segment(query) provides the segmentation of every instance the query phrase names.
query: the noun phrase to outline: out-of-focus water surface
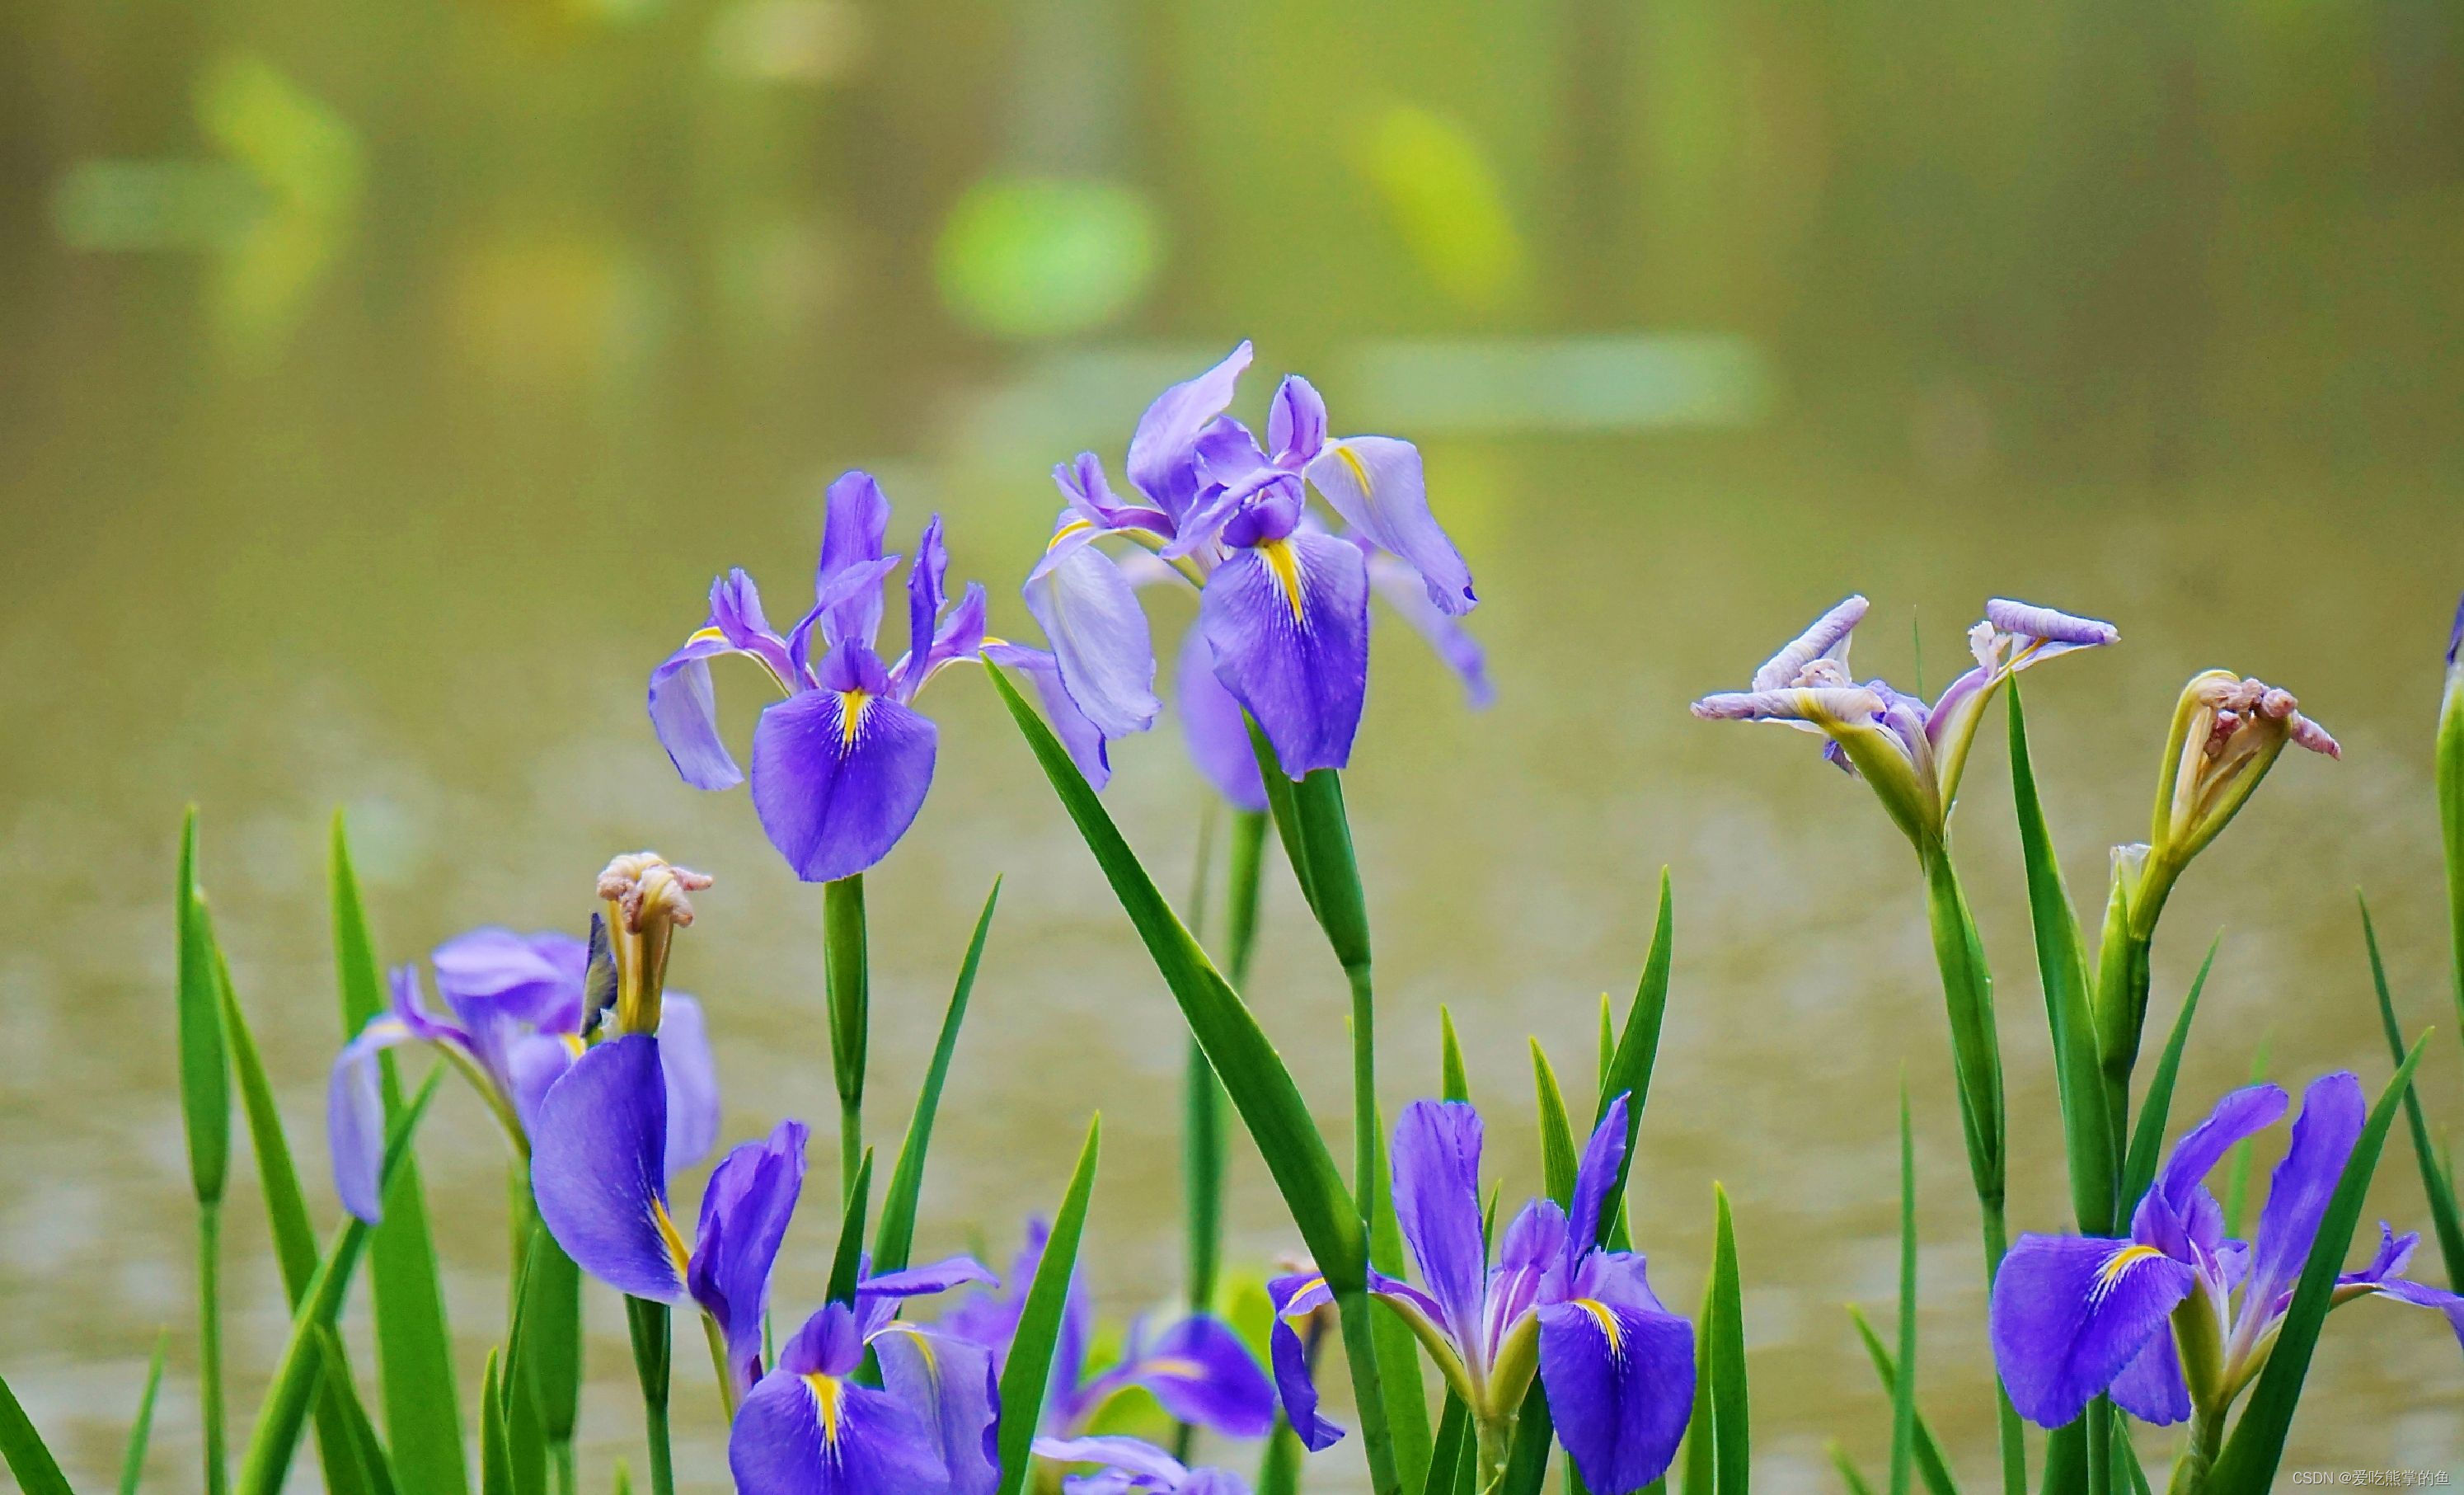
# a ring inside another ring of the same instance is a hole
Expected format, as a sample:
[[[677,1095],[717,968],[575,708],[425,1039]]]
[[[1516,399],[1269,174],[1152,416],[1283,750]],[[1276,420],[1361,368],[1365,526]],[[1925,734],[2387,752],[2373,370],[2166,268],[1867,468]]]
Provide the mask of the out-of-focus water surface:
[[[737,563],[792,600],[835,472],[872,465],[898,503],[897,543],[936,507],[1004,632],[1056,501],[1044,473],[1085,445],[1116,457],[1152,390],[1255,336],[1254,420],[1277,371],[1307,370],[1346,430],[1409,435],[1478,577],[1500,700],[1480,716],[1408,636],[1387,630],[1349,788],[1378,940],[1386,1105],[1435,1089],[1437,1006],[1462,1025],[1509,1199],[1538,1174],[1525,1035],[1546,1042],[1583,1105],[1600,992],[1631,993],[1662,865],[1675,880],[1676,981],[1632,1201],[1663,1296],[1697,1301],[1717,1179],[1736,1202],[1761,1477],[1776,1489],[1824,1485],[1827,1439],[1879,1469],[1888,1418],[1840,1306],[1894,1292],[1893,1102],[1904,1075],[1921,1132],[1925,1407],[1971,1482],[1991,1467],[1980,1265],[1915,868],[1873,802],[1797,738],[1686,717],[1848,590],[1877,599],[1859,662],[1940,685],[1984,596],[2009,593],[2118,620],[2125,643],[2027,677],[2040,768],[2075,891],[2093,903],[2109,843],[2140,837],[2174,690],[2215,663],[2286,684],[2343,740],[2345,760],[2289,759],[2176,897],[2156,959],[2161,1024],[2215,930],[2225,937],[2183,1092],[2200,1106],[2268,1051],[2274,1074],[2387,1073],[2351,894],[2371,893],[2409,1024],[2452,1023],[2427,756],[2449,606],[2464,577],[2457,245],[2464,240],[2464,27],[2424,0],[2209,8],[1546,3],[1131,6],[1119,0],[445,0],[398,8],[41,0],[0,16],[0,732],[8,936],[0,942],[0,1368],[83,1481],[106,1478],[158,1331],[172,1347],[154,1475],[194,1483],[192,1256],[169,1027],[171,845],[183,803],[204,807],[206,881],[305,1167],[321,1181],[321,1084],[337,1036],[320,865],[327,816],[347,806],[388,959],[480,923],[578,927],[602,859],[648,844],[717,876],[675,971],[709,1006],[735,1137],[801,1113],[831,1157],[817,892],[791,880],[744,801],[679,784],[642,716],[644,672],[699,620],[708,578]],[[1008,1254],[1023,1216],[1056,1200],[1089,1110],[1107,1119],[1090,1277],[1115,1320],[1176,1294],[1178,1023],[1105,887],[982,684],[959,671],[931,691],[942,767],[918,827],[874,878],[874,1130],[900,1127],[978,900],[1008,877],[925,1194],[921,1248]],[[2365,1302],[2331,1323],[2287,1467],[2453,1468],[2464,1460],[2464,1363],[2434,1317]],[[2015,1123],[2014,1220],[2053,1229],[2066,1199],[1996,714],[1969,780],[1959,847],[1997,973]],[[466,1095],[448,1093],[423,1139],[459,1352],[471,1374],[499,1331],[504,1148]],[[1251,998],[1343,1149],[1343,985],[1278,867]],[[1186,878],[1203,799],[1173,738],[1123,746],[1111,804],[1161,877]],[[243,1165],[229,1225],[234,1407],[252,1409],[286,1317]],[[583,1480],[601,1489],[639,1431],[619,1315],[595,1299]],[[1296,1243],[1261,1169],[1236,1163],[1231,1256],[1251,1270]],[[681,1356],[679,1462],[695,1489],[720,1480],[716,1414]],[[810,1211],[788,1244],[781,1309],[818,1297],[832,1228]],[[2464,1119],[2463,1050],[2444,1032],[2424,1074],[2434,1118]],[[2401,1131],[2372,1202],[2402,1226],[2423,1215]],[[1361,1488],[1349,1447],[1323,1458],[1325,1489]],[[750,723],[753,680],[726,677],[732,731]]]

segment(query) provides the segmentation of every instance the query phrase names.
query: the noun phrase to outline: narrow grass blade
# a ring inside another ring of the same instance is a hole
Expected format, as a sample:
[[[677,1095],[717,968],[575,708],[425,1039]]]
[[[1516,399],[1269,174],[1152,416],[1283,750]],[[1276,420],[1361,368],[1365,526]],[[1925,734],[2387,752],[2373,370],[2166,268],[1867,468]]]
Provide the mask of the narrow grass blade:
[[[378,1377],[395,1475],[409,1495],[466,1495],[469,1486],[458,1398],[439,1271],[416,1157],[406,1156],[391,1173],[384,1196],[384,1222],[372,1232],[367,1248],[374,1312]],[[377,951],[351,859],[344,820],[338,812],[333,824],[331,853],[334,938],[344,1038],[355,1036],[385,1004]],[[401,1090],[392,1054],[378,1060],[388,1124],[402,1115]]]
[[[670,1410],[672,1369],[672,1323],[669,1304],[627,1296],[627,1329],[643,1407],[651,1495],[672,1495],[674,1484]]]
[[[1464,1478],[1474,1452],[1474,1437],[1467,1404],[1450,1391],[1446,1395],[1434,1440],[1430,1464],[1421,1487],[1421,1495],[1452,1495]]]
[[[1730,1207],[1725,1190],[1715,1183],[1716,1231],[1709,1316],[1705,1331],[1709,1343],[1709,1396],[1713,1411],[1714,1454],[1712,1489],[1716,1495],[1747,1495],[1750,1478],[1750,1409],[1742,1316],[1742,1285]]]
[[[2336,1281],[2364,1208],[2366,1192],[2399,1104],[2410,1085],[2427,1044],[2417,1039],[2373,1107],[2333,1194],[2272,1350],[2246,1407],[2211,1473],[2207,1488],[2214,1495],[2260,1495],[2272,1486],[2321,1326],[2331,1305]]]
[[[75,1495],[60,1467],[4,1378],[0,1380],[0,1455],[15,1478],[22,1495]]]
[[[2436,1154],[2417,1092],[2408,1087],[2403,1100],[2409,1128],[2433,1226],[2452,1288],[2464,1291],[2464,1223],[2459,1223],[2457,1203],[2451,1183]],[[2374,926],[2365,901],[2357,894],[2380,1015],[2394,1061],[2403,1062],[2404,1045]]]
[[[1889,1480],[1891,1495],[1909,1495],[1916,1458],[1916,1384],[1918,1348],[1916,1200],[1911,1112],[1903,1076],[1900,1112],[1901,1175],[1901,1230],[1899,1270],[1898,1350],[1893,1386],[1893,1436]]]
[[[2017,681],[2012,681],[2009,703],[2010,755],[2036,954],[2054,1051],[2075,1216],[2083,1234],[2111,1236],[2116,1213],[2121,1147],[2111,1132],[2091,1001],[2090,979],[2083,937],[2052,842],[2037,790]]]
[[[845,1202],[841,1228],[828,1284],[828,1300],[853,1305],[862,1271],[863,1245],[872,1170],[872,1152],[868,1149],[860,1160]]]
[[[1608,993],[1604,992],[1600,994],[1597,1043],[1597,1065],[1595,1080],[1599,1094],[1606,1099],[1616,1054],[1617,1038],[1612,1001]]]
[[[278,1495],[304,1425],[310,1400],[325,1364],[327,1340],[358,1261],[373,1233],[363,1221],[348,1218],[319,1264],[294,1316],[291,1332],[260,1408],[235,1487],[236,1495]],[[443,1075],[440,1067],[391,1121],[379,1180],[388,1186],[407,1159],[415,1129]],[[458,1468],[459,1447],[451,1451]]]
[[[1032,1469],[1031,1445],[1040,1422],[1100,1153],[1101,1116],[1091,1120],[1084,1146],[1028,1290],[1000,1383],[1000,1405],[1004,1411],[998,1436],[1001,1472],[998,1495],[1023,1495]]]
[[[1695,1321],[1697,1325],[1695,1375],[1697,1390],[1696,1400],[1679,1460],[1683,1473],[1681,1495],[1716,1495],[1717,1459],[1716,1406],[1710,1395],[1712,1377],[1712,1330],[1716,1314],[1717,1269],[1705,1279],[1703,1300]]]
[[[1540,1132],[1545,1192],[1563,1209],[1571,1209],[1577,1161],[1576,1144],[1558,1082],[1541,1044],[1535,1037],[1529,1042]]]
[[[521,1390],[538,1420],[539,1434],[553,1454],[556,1445],[570,1444],[577,1431],[582,1377],[581,1270],[546,1230],[533,1223],[520,1282],[517,1326],[508,1358],[507,1390]]]
[[[147,1378],[133,1418],[123,1456],[119,1489],[120,1495],[137,1495],[143,1479],[157,1399],[165,1366],[168,1339],[166,1334],[159,1338],[150,1362]]]
[[[2117,1414],[2114,1417],[2114,1431],[2112,1440],[2113,1456],[2116,1472],[2112,1486],[2118,1490],[2125,1490],[2131,1495],[2152,1495],[2151,1485],[2144,1467],[2130,1440],[2128,1419]]]
[[[1826,1445],[1827,1454],[1849,1495],[1876,1495],[1872,1487],[1857,1469],[1839,1443],[1833,1441]]]
[[[1445,1101],[1466,1103],[1471,1099],[1466,1068],[1457,1033],[1448,1007],[1441,1004],[1441,1096]]]
[[[1931,1495],[1958,1495],[1958,1485],[1946,1455],[1920,1408],[1913,1410],[1913,1432],[1916,1473]],[[1898,1380],[1894,1354],[1858,1306],[1849,1304],[1847,1310],[1875,1370],[1883,1394],[1893,1397],[1896,1417]]]
[[[305,1195],[261,1057],[231,982],[228,968],[217,958],[217,972],[231,1066],[248,1126],[276,1259],[290,1306],[297,1311],[317,1266],[318,1247]],[[372,1495],[371,1476],[355,1422],[364,1420],[339,1335],[329,1337],[326,1367],[319,1387],[316,1413],[320,1464],[329,1495]]]
[[[2132,1208],[2153,1183],[2164,1147],[2172,1098],[2192,1023],[2221,942],[2221,932],[2212,940],[2178,1014],[2144,1100],[2128,1151],[2121,1199]]]
[[[1617,1249],[1627,1249],[1624,1200],[1665,1015],[1673,959],[1673,892],[1668,869],[1662,867],[1653,936],[1635,995],[1600,1088],[1593,1125],[1604,1117],[1608,1104],[1620,1095],[1628,1096],[1628,1142],[1610,1197],[1617,1207],[1602,1212],[1608,1243]]]
[[[1001,891],[1001,880],[996,878],[979,915],[939,1031],[939,1035],[882,1204],[873,1251],[875,1272],[898,1271],[909,1264],[917,1208],[939,1102],[966,1014]]]
[[[517,1495],[506,1424],[497,1351],[490,1350],[483,1373],[481,1413],[482,1495]]]
[[[841,1105],[842,1196],[851,1193],[862,1153],[862,1112],[869,1055],[869,937],[863,877],[861,873],[825,884],[825,973],[834,1081]]]
[[[1518,1415],[1513,1437],[1502,1474],[1494,1486],[1494,1495],[1540,1495],[1553,1450],[1553,1424],[1542,1383],[1535,1379]]]
[[[1357,1214],[1292,1077],[1252,1015],[1193,941],[1061,744],[999,669],[987,667],[992,682],[1108,880],[1225,1086],[1275,1180],[1318,1267],[1337,1291],[1359,1291],[1363,1284],[1364,1237]]]

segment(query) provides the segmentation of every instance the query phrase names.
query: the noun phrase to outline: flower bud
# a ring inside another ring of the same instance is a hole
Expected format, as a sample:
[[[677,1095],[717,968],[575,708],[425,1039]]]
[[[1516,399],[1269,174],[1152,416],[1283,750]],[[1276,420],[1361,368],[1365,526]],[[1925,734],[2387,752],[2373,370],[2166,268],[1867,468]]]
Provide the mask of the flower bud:
[[[617,972],[616,1015],[619,1033],[656,1033],[659,1022],[669,950],[674,929],[691,926],[695,915],[687,894],[712,886],[711,877],[671,864],[652,851],[618,856],[600,873],[596,892],[608,905],[605,918]]]
[[[2151,929],[2167,894],[2184,867],[2229,824],[2289,744],[2333,758],[2341,758],[2341,747],[2322,726],[2301,714],[2291,692],[2223,670],[2208,670],[2190,679],[2179,698],[2164,762],[2142,883],[2145,892],[2133,897],[2133,925],[2143,935]]]

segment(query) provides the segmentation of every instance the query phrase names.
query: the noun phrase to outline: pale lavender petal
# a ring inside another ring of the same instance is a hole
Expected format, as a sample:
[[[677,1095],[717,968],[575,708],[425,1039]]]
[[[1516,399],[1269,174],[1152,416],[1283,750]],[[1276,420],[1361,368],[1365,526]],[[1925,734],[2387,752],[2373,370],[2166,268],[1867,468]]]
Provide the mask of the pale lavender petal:
[[[1091,788],[1102,790],[1110,779],[1108,740],[1079,707],[1062,680],[1057,659],[1048,652],[1004,642],[985,644],[983,658],[1026,675],[1033,685],[1050,725]]]
[[[1251,345],[1244,339],[1222,362],[1193,379],[1168,389],[1144,412],[1129,445],[1126,468],[1130,481],[1169,514],[1178,517],[1196,495],[1197,485],[1190,456],[1199,435],[1228,408],[1239,377],[1252,360]]]
[[[1076,549],[1023,589],[1024,601],[1050,643],[1063,681],[1081,711],[1108,739],[1123,737],[1149,729],[1162,707],[1153,689],[1155,665],[1148,621],[1133,588],[1109,557],[1091,547]]]
[[[1852,594],[1817,619],[1810,628],[1759,668],[1751,681],[1754,692],[1773,692],[1795,683],[1806,667],[1817,658],[1831,658],[1845,667],[1853,630],[1867,613],[1870,603],[1861,595]]]
[[[1200,628],[1186,630],[1177,664],[1177,707],[1185,744],[1195,765],[1228,801],[1246,812],[1265,812],[1268,803],[1245,717],[1239,703],[1216,677],[1211,652]]]
[[[703,1160],[716,1144],[721,1123],[721,1101],[702,1009],[693,996],[670,992],[663,999],[659,1034],[668,1105],[668,1136],[666,1166],[671,1177]]]
[[[396,1015],[378,1015],[337,1056],[330,1075],[327,1112],[328,1145],[337,1194],[351,1215],[370,1224],[382,1223],[383,1215],[380,1184],[386,1128],[378,1055],[384,1050],[415,1040],[415,1036]]]
[[[1419,572],[1430,603],[1444,614],[1457,616],[1469,611],[1477,601],[1467,565],[1429,510],[1420,456],[1410,442],[1383,436],[1350,436],[1331,443],[1307,465],[1308,479],[1346,521],[1379,548],[1398,557]]]
[[[1986,620],[2002,633],[2076,647],[2107,646],[2118,641],[2120,633],[2111,623],[2068,614],[2057,610],[1999,598],[1988,600],[1985,610]]]
[[[685,782],[703,790],[723,790],[742,781],[742,773],[719,734],[715,713],[715,687],[707,661],[716,656],[739,652],[712,629],[695,635],[651,671],[646,701],[656,737]]]
[[[1872,725],[1881,719],[1887,704],[1881,695],[1866,686],[1850,686],[1788,688],[1712,694],[1694,703],[1690,709],[1698,719],[1772,722],[1805,725],[1818,731],[1833,724],[1853,726]]]
[[[1494,688],[1488,676],[1485,648],[1456,620],[1431,603],[1417,571],[1380,551],[1368,557],[1368,573],[1372,589],[1409,624],[1462,681],[1470,704],[1476,709],[1485,708],[1494,702]]]
[[[1282,382],[1270,407],[1267,426],[1268,443],[1275,463],[1287,468],[1302,468],[1320,454],[1327,440],[1329,428],[1324,399],[1306,378],[1292,373]]]

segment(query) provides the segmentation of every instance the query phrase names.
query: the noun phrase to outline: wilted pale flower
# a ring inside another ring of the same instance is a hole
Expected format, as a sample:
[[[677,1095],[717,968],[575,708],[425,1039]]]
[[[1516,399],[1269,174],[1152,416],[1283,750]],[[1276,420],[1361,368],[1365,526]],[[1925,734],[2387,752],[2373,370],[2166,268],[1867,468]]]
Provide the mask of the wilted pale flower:
[[[2114,643],[2119,633],[2109,624],[2002,598],[1988,601],[1985,617],[1969,634],[1975,665],[1948,684],[1934,703],[1898,690],[1879,679],[1859,683],[1847,663],[1853,630],[1868,610],[1866,598],[1852,594],[1761,666],[1747,692],[1714,694],[1693,703],[1693,714],[1703,719],[1775,722],[1829,736],[1826,755],[1870,782],[1890,814],[1925,856],[1940,846],[1981,715],[1995,692],[2021,669],[2066,652]]]

